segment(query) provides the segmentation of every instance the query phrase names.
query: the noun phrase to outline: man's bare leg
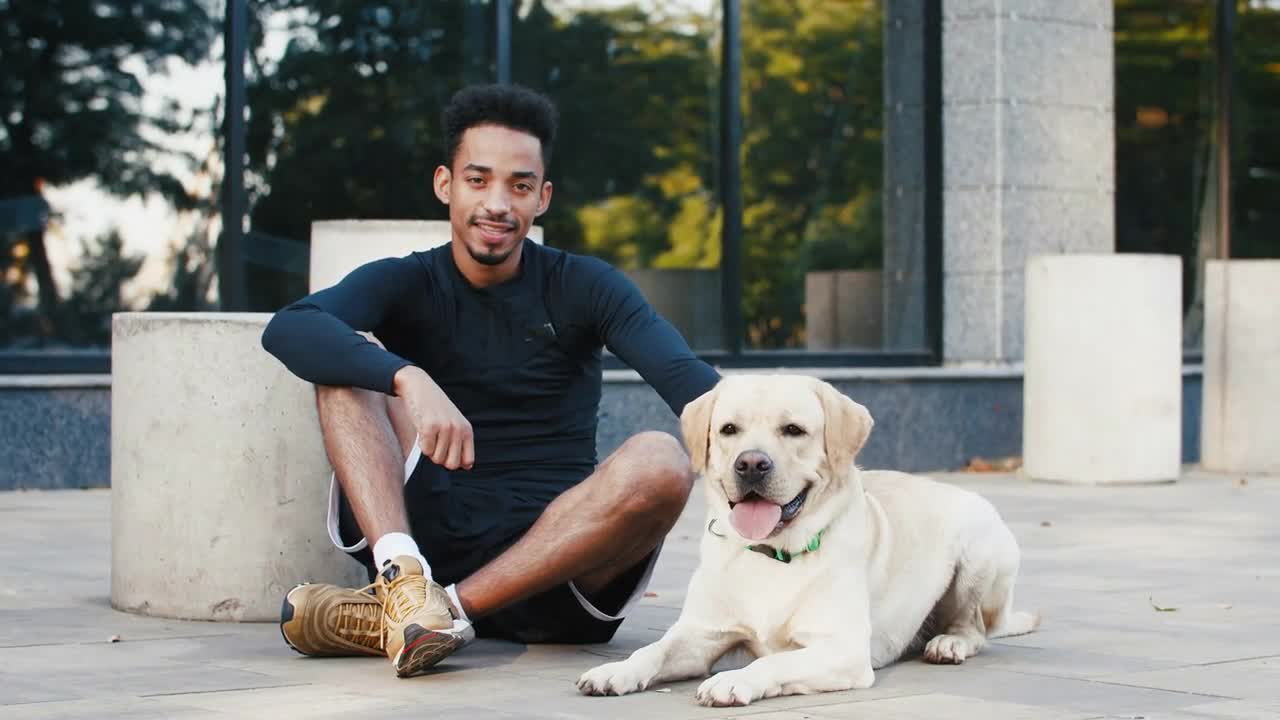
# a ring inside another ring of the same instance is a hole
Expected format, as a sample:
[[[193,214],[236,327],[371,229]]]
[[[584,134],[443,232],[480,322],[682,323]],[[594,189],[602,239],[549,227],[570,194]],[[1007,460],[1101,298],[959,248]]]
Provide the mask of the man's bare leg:
[[[386,395],[358,388],[319,386],[317,390],[317,406],[326,451],[340,486],[351,507],[355,519],[371,548],[383,535],[394,532],[409,534],[410,528],[404,501],[404,462],[415,436],[411,423],[405,428],[399,426],[409,422],[402,409],[393,413]]]
[[[518,542],[456,586],[463,612],[474,619],[570,580],[586,595],[595,594],[654,550],[673,527],[687,501],[693,477],[688,458],[676,438],[659,432],[643,432],[629,439],[597,468],[592,475],[554,500]]]

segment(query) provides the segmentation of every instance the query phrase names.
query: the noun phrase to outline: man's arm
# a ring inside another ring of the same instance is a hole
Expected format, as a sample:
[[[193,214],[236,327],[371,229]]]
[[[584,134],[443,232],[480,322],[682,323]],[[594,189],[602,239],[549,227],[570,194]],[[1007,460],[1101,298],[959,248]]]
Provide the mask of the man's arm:
[[[587,297],[592,304],[598,331],[607,348],[638,373],[659,394],[678,417],[686,404],[712,388],[720,379],[719,373],[695,355],[684,338],[669,322],[655,311],[632,281],[617,269],[609,267],[598,274]]]
[[[421,302],[414,302],[412,298],[423,298],[425,274],[415,259],[385,259],[368,263],[356,269],[334,286],[318,291],[287,306],[273,316],[262,336],[262,346],[298,377],[317,385],[352,386],[395,395],[394,378],[399,369],[412,363],[368,340],[359,331],[377,332],[391,326],[409,324],[421,309]]]

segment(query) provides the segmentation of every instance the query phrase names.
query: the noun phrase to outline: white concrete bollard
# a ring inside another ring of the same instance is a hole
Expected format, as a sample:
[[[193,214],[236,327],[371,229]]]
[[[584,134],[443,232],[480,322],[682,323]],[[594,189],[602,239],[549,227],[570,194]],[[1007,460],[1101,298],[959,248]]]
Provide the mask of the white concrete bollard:
[[[309,288],[312,292],[334,285],[353,270],[368,262],[389,257],[402,257],[416,251],[426,250],[449,242],[451,238],[450,224],[443,220],[335,220],[313,222],[311,230]],[[540,244],[543,240],[543,229],[537,225],[530,227],[529,237]]]
[[[141,614],[184,619],[243,621],[277,621],[284,593],[301,581],[360,586],[368,580],[360,566],[330,543],[324,522],[331,469],[320,436],[313,387],[294,376],[263,350],[259,338],[271,314],[177,313],[119,313],[113,317],[111,419],[112,539],[111,602],[114,608]]]
[[[1175,482],[1181,468],[1181,258],[1170,255],[1120,254],[1074,254],[1036,257],[1027,262],[1026,281],[1023,473],[1034,480],[1088,484]]]
[[[1267,260],[1212,260],[1207,263],[1205,282],[1205,323],[1201,429],[1201,464],[1205,469],[1237,473],[1280,473],[1280,409],[1280,260]]]

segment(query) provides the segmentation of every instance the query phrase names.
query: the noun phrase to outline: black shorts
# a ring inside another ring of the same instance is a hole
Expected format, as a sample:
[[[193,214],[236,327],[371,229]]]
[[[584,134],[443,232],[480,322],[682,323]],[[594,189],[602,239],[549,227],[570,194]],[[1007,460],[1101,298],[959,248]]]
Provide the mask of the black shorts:
[[[446,586],[466,578],[520,539],[554,498],[589,475],[593,468],[563,467],[480,476],[465,472],[451,473],[422,456],[416,446],[406,462],[405,500],[413,537],[430,564],[435,581]],[[475,620],[474,626],[477,636],[525,643],[600,644],[611,640],[625,616],[646,588],[660,549],[655,549],[648,557],[627,570],[593,598],[586,598],[571,581]],[[376,576],[371,548],[358,528],[347,501],[334,478],[331,484],[328,526],[334,544],[364,564],[371,580]]]

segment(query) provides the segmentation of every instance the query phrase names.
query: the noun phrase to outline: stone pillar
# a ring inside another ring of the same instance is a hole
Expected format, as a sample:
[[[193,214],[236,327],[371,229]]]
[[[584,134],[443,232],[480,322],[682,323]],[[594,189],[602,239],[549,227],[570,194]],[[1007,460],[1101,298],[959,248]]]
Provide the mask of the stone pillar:
[[[262,349],[260,338],[270,314],[178,313],[119,313],[113,317],[111,419],[111,604],[120,610],[169,618],[238,621],[278,621],[283,595],[297,583],[310,581],[359,586],[367,580],[361,567],[329,542],[326,521],[330,468],[319,430],[313,386],[295,377]]]
[[[1175,255],[1091,254],[1037,256],[1028,263],[1023,447],[1024,473],[1033,480],[1095,484],[1169,482],[1178,479],[1181,461],[1182,399],[1181,344],[1181,258]]]
[[[416,251],[425,250],[450,242],[451,234],[449,222],[441,220],[336,220],[313,222],[310,249],[310,292],[332,286],[354,269],[370,261],[390,257],[402,257]],[[528,237],[539,243],[543,240],[542,227],[532,226]]]
[[[1241,473],[1280,473],[1280,445],[1276,428],[1280,426],[1280,295],[1280,260],[1211,260],[1206,264],[1205,309],[1204,372],[1201,424],[1201,463],[1206,469]]]
[[[1109,0],[1050,2],[1043,0],[943,0],[943,44],[944,360],[954,363],[1018,362],[1023,356],[1024,271],[1028,258],[1042,254],[1114,252],[1113,2]]]

